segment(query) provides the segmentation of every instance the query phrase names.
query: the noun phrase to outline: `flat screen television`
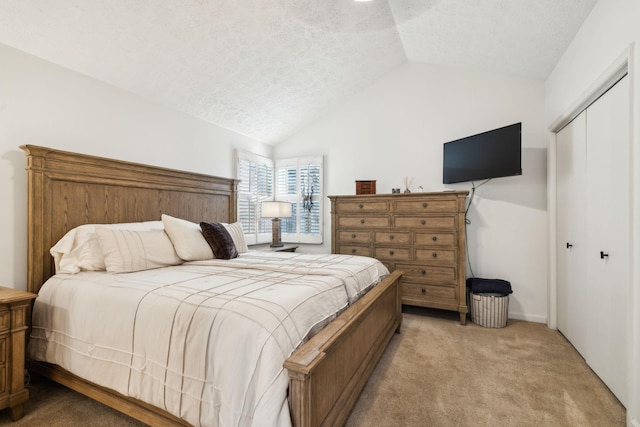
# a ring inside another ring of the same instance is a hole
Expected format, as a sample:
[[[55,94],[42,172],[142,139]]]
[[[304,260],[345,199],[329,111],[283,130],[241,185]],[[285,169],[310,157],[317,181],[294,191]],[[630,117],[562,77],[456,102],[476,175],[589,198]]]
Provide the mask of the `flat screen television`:
[[[443,150],[443,183],[447,184],[501,177],[522,175],[521,162],[521,122],[464,138],[445,143]]]

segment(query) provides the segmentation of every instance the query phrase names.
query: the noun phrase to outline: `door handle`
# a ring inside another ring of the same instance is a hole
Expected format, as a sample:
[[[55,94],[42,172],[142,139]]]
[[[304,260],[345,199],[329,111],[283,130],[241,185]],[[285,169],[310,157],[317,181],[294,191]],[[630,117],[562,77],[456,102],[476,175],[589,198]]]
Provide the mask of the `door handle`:
[[[566,248],[569,249],[573,246],[573,245],[568,242],[566,244]]]
[[[600,258],[603,259],[606,257],[607,259],[609,256],[609,254],[602,251],[600,251]]]

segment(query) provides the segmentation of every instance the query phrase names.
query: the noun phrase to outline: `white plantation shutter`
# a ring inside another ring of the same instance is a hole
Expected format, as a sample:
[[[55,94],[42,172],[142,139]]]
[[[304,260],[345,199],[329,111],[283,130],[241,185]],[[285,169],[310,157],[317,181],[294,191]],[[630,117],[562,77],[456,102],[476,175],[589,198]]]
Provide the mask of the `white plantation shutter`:
[[[282,241],[292,243],[322,243],[322,204],[323,200],[322,193],[323,160],[322,156],[276,160],[276,200],[292,202],[292,218],[282,220]]]
[[[271,227],[270,220],[261,218],[261,201],[273,199],[273,160],[247,152],[237,151],[237,176],[240,181],[238,185],[238,220],[242,225],[247,244],[271,242]]]

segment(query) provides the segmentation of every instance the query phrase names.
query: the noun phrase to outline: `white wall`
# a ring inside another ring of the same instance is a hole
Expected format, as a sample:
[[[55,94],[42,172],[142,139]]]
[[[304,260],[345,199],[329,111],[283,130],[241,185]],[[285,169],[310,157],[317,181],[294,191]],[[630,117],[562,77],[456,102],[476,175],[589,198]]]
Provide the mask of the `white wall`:
[[[469,216],[468,236],[471,262],[475,276],[501,278],[511,281],[514,292],[510,300],[509,317],[545,322],[547,311],[547,282],[546,146],[548,138],[544,123],[544,83],[536,80],[522,79],[408,62],[299,133],[274,147],[275,158],[322,153],[325,157],[325,194],[355,194],[355,180],[377,180],[377,193],[390,193],[392,188],[403,187],[404,176],[412,179],[411,190],[440,191],[446,188],[470,190],[470,183],[445,187],[442,183],[442,143],[518,122],[523,123],[523,176],[495,179],[478,189]],[[305,245],[304,250],[330,252],[330,214],[327,199],[324,219],[324,244],[320,249]]]
[[[627,48],[631,53],[629,74],[631,78],[632,96],[632,119],[633,171],[632,218],[633,245],[630,259],[634,260],[631,270],[632,281],[630,285],[628,306],[630,314],[628,323],[629,349],[628,353],[630,386],[627,410],[627,424],[640,427],[640,346],[640,262],[637,257],[640,251],[640,180],[640,90],[640,0],[600,0],[596,5],[546,82],[546,123],[551,126],[559,116],[565,115],[579,99],[583,98],[592,89],[593,85]]]
[[[160,166],[228,177],[234,174],[234,147],[242,148],[264,155],[271,155],[271,147],[208,123],[163,107],[131,94],[0,44],[0,193],[4,197],[0,207],[0,285],[18,289],[26,290],[26,210],[27,204],[26,159],[19,145],[31,144]]]

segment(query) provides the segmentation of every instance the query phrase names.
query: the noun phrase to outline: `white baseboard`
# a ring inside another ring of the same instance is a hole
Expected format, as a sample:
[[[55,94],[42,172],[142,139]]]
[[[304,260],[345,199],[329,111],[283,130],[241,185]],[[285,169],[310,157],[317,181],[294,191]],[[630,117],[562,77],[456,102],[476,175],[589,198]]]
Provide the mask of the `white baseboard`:
[[[547,317],[545,316],[539,316],[522,313],[515,313],[510,311],[507,316],[511,319],[521,320],[526,321],[538,323],[547,323]]]

